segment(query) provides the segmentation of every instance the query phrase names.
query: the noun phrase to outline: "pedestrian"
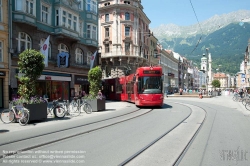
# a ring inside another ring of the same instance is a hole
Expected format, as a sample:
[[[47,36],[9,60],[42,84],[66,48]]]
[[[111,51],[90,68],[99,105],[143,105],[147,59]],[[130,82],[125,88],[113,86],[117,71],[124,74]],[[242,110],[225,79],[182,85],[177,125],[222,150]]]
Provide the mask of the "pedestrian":
[[[82,97],[85,97],[86,95],[86,93],[83,89],[82,93]]]
[[[102,93],[100,89],[98,92],[98,98],[101,99],[102,99]]]
[[[180,90],[180,95],[182,95],[183,89],[181,87],[180,89],[179,92]]]
[[[243,99],[243,92],[244,94],[243,89],[241,89],[239,93],[241,99],[242,97]]]

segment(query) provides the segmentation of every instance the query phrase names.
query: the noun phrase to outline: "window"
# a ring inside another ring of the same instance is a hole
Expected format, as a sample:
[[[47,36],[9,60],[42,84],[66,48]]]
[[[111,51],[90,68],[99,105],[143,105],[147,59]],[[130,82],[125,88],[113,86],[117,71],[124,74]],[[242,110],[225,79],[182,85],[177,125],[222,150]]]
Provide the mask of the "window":
[[[59,10],[56,10],[56,14],[55,17],[56,17],[55,21],[55,25],[58,26],[59,26]]]
[[[81,10],[83,10],[83,1],[82,0],[78,0],[78,8]]]
[[[42,5],[42,11],[41,9],[42,12],[41,17],[41,21],[48,24],[49,22],[48,23],[49,15],[49,8],[46,6]]]
[[[86,3],[86,10],[90,12],[97,13],[97,0],[87,0]]]
[[[96,26],[91,24],[87,24],[87,38],[95,40],[97,40],[97,27]]]
[[[125,36],[130,36],[130,27],[125,27]]]
[[[28,14],[34,15],[35,17],[36,13],[36,0],[15,0],[15,6],[17,11],[20,11],[24,12]]]
[[[22,1],[24,0],[16,0],[16,10],[22,10]]]
[[[125,15],[125,20],[130,20],[130,13],[126,12]]]
[[[130,55],[130,43],[129,42],[125,42],[125,53],[126,55]]]
[[[3,43],[4,42],[0,41],[0,62],[3,62]]]
[[[104,6],[109,6],[110,5],[109,1],[108,3],[105,3]]]
[[[51,44],[49,42],[48,55],[48,59],[52,59],[51,52]],[[44,38],[43,37],[40,41],[40,46],[41,48],[44,43],[46,39]]]
[[[90,65],[90,61],[92,56],[92,53],[88,51],[87,54],[87,64]]]
[[[3,8],[2,4],[2,0],[0,0],[0,22],[4,21],[3,20],[3,15],[2,10]]]
[[[64,11],[62,13],[62,26],[67,26],[66,22],[67,18],[67,13],[68,12]]]
[[[18,40],[18,52],[22,52],[27,49],[31,49],[32,44],[30,36],[23,32],[19,32],[17,40]]]
[[[109,48],[109,44],[105,44],[105,53],[109,53],[110,52]]]
[[[77,29],[78,23],[77,25],[78,19],[78,17],[72,13],[69,12],[65,10],[62,10],[62,23],[61,25],[65,27],[73,30],[75,31],[79,30]],[[56,24],[58,22],[59,16],[61,14],[57,14],[60,11],[56,10]]]
[[[76,53],[75,58],[77,59],[75,59],[77,64],[83,64],[83,51],[81,49],[77,48],[76,47],[75,55]]]
[[[130,4],[130,1],[124,1],[124,4]]]
[[[33,15],[34,15],[34,0],[26,0],[26,13]]]
[[[109,37],[109,28],[105,28],[105,37]]]
[[[64,52],[68,52],[68,48],[64,43],[63,45],[62,43],[58,45],[58,51],[59,53]]]
[[[105,22],[109,22],[109,14],[105,14]]]

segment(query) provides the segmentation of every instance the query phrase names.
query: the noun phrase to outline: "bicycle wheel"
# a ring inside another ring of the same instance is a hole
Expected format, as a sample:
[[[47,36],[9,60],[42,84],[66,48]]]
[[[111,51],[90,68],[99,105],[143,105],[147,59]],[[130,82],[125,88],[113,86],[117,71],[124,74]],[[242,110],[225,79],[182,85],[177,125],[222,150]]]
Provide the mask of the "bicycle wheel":
[[[55,117],[59,118],[63,118],[64,117],[66,112],[64,108],[61,106],[60,105],[56,106],[54,109],[53,107],[53,112],[55,116]]]
[[[92,108],[90,104],[86,103],[83,105],[83,109],[87,114],[91,114],[92,112]]]
[[[14,121],[15,119],[15,115],[13,111],[14,110],[7,109],[5,111],[4,109],[1,113],[1,117],[0,117],[2,122],[5,123],[10,123]]]
[[[19,120],[19,124],[23,126],[26,125],[29,121],[29,119],[30,115],[28,110],[26,109],[24,109],[24,110],[20,112],[19,116],[20,116]]]
[[[245,98],[242,99],[242,104],[245,106],[247,99]]]
[[[245,106],[245,107],[249,112],[250,110],[250,103],[248,101]]]

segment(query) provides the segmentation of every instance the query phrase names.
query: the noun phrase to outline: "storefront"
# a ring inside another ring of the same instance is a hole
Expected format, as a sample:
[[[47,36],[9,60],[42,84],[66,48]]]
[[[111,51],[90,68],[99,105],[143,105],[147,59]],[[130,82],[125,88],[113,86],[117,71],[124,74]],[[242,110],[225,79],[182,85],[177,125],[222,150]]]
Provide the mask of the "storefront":
[[[74,89],[71,89],[71,95],[73,98],[73,94],[75,96],[82,96],[82,91],[85,91],[86,94],[89,94],[89,87],[88,76],[85,76],[75,75],[74,79],[75,77],[75,80]]]
[[[0,78],[0,108],[4,107],[3,106],[3,80],[4,79]]]
[[[9,101],[9,97],[8,82],[8,72],[6,71],[0,71],[0,108],[8,108],[9,104],[8,106]]]
[[[69,100],[70,96],[70,87],[71,75],[69,74],[53,73],[47,72],[43,72],[43,73],[38,80],[36,86],[37,95],[40,96],[49,98],[49,101],[55,100],[59,98],[60,98],[63,100]],[[44,75],[47,74],[49,75]]]

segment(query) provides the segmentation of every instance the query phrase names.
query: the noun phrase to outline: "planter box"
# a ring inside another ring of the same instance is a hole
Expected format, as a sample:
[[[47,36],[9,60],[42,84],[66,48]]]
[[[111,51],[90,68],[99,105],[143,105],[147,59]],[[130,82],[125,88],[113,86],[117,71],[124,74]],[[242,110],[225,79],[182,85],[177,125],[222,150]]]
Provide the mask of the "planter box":
[[[29,121],[40,120],[46,120],[47,118],[47,103],[41,103],[37,104],[27,104],[26,108],[29,110],[30,116]]]
[[[94,112],[104,110],[106,109],[106,100],[104,99],[100,100],[102,99],[92,99],[89,101],[88,102],[91,106],[92,107],[92,111],[96,111]]]

